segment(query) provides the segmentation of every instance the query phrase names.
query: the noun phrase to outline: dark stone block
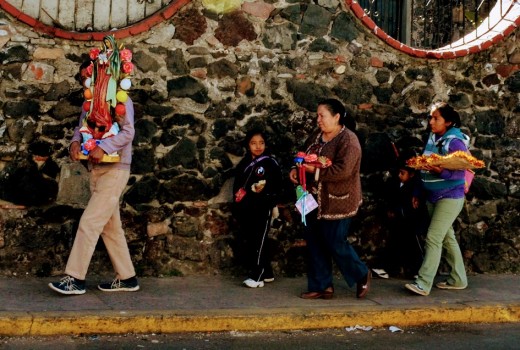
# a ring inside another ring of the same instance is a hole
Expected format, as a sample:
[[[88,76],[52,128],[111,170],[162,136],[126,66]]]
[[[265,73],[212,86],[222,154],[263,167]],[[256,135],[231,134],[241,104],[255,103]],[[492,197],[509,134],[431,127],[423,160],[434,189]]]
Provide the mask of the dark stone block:
[[[208,65],[208,77],[213,78],[223,78],[228,76],[232,78],[236,78],[238,74],[238,69],[236,65],[226,59],[222,59],[217,61],[213,62]]]
[[[172,79],[167,81],[167,86],[168,92],[169,97],[186,97],[190,98],[196,102],[201,103],[205,103],[209,100],[207,88],[204,85],[194,78],[187,76],[189,77],[183,77]]]
[[[183,138],[162,158],[161,163],[162,168],[171,168],[180,165],[188,169],[192,169],[198,167],[197,150],[196,145],[192,140],[187,138]]]
[[[353,17],[346,12],[341,12],[335,19],[333,23],[330,35],[335,38],[341,40],[348,42],[355,40],[359,36],[360,32],[356,26]]]
[[[158,128],[156,124],[150,121],[145,119],[140,119],[135,124],[135,134],[133,142],[134,145],[137,145],[141,143],[147,143],[151,142],[152,137],[157,133]]]
[[[26,117],[29,116],[35,118],[39,115],[40,111],[40,105],[37,101],[33,100],[25,100],[21,101],[8,101],[4,104],[3,109],[4,115],[14,118]]]
[[[172,203],[176,201],[191,201],[208,199],[207,192],[208,191],[206,182],[194,176],[186,174],[183,174],[165,182],[160,187],[158,198],[161,203],[167,202]]]
[[[44,100],[47,101],[57,101],[66,96],[70,93],[71,86],[70,85],[68,81],[65,80],[56,84],[53,84],[45,96]]]
[[[233,130],[236,124],[236,120],[229,118],[222,118],[218,119],[214,122],[213,127],[212,133],[216,139],[220,138],[226,135],[228,131]]]
[[[166,62],[166,66],[169,71],[174,75],[184,75],[189,73],[189,68],[184,58],[183,53],[181,49],[175,50],[169,50],[167,53]]]
[[[155,170],[156,160],[154,150],[153,148],[141,148],[137,147],[133,149],[132,163],[131,166],[131,174],[144,174],[151,173]]]
[[[159,188],[160,183],[155,177],[149,176],[144,176],[141,180],[137,182],[126,192],[124,196],[124,200],[131,205],[142,203],[148,203],[155,199]]]
[[[505,128],[506,126],[504,118],[498,110],[489,110],[487,111],[481,111],[475,113],[476,126],[480,133],[485,134],[490,134],[500,136],[504,135]]]
[[[32,55],[30,55],[28,49],[20,45],[9,47],[8,48],[0,51],[0,61],[3,64],[7,64],[17,62],[30,62]]]

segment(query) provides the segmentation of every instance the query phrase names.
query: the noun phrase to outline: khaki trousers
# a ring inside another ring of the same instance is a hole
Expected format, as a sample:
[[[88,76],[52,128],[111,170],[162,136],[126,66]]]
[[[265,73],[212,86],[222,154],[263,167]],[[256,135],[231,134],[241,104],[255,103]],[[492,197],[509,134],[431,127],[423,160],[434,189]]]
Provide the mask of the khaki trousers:
[[[66,266],[65,273],[77,279],[84,280],[97,243],[101,235],[118,279],[127,279],[136,275],[131,259],[120,217],[119,201],[122,193],[128,181],[130,174],[129,170],[117,169],[102,166],[92,169],[90,176],[90,186],[91,196],[87,206],[81,218],[72,249]]]

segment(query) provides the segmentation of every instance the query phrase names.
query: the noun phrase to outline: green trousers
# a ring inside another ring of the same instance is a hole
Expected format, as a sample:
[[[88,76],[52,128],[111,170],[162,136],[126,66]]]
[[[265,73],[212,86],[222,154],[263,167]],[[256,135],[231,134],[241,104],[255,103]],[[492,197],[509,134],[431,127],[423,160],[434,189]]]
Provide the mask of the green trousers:
[[[452,225],[464,206],[464,198],[459,199],[442,199],[435,203],[427,203],[428,210],[431,220],[428,230],[425,245],[425,256],[421,267],[418,273],[418,277],[415,282],[428,292],[431,290],[440,262],[443,249],[444,247],[446,254],[445,258],[451,269],[447,282],[451,285],[461,287],[467,287],[467,278],[463,259],[460,248],[456,239]]]

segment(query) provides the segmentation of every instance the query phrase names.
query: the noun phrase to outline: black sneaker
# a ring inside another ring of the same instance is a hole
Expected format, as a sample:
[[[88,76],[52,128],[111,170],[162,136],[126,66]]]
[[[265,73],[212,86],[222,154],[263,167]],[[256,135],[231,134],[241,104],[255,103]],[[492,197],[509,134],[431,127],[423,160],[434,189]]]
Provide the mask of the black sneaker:
[[[98,285],[98,289],[105,292],[109,292],[130,291],[135,291],[139,290],[139,286],[137,278],[135,276],[128,279],[122,280],[116,278],[113,282],[103,283]]]
[[[65,276],[58,282],[53,282],[48,285],[50,288],[59,293],[67,295],[78,295],[86,293],[85,285],[85,281],[76,279],[70,276]]]

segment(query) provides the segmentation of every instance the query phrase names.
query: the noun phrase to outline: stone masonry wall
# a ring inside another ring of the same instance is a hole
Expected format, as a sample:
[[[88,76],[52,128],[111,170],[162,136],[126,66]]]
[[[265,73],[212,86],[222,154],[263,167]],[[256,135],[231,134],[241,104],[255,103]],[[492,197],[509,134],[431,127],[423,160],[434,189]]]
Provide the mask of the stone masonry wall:
[[[478,171],[464,209],[455,225],[469,272],[518,272],[520,247],[518,210],[520,197],[519,134],[520,51],[516,32],[487,51],[452,60],[415,59],[389,47],[363,28],[338,0],[267,0],[243,3],[237,11],[218,15],[203,8],[201,1],[192,1],[171,18],[146,32],[121,41],[133,51],[136,68],[130,93],[136,108],[136,132],[131,177],[122,201],[122,215],[133,259],[140,275],[175,275],[237,272],[241,250],[236,239],[237,226],[230,213],[231,187],[234,166],[245,153],[241,143],[247,129],[262,125],[269,133],[274,152],[287,174],[294,156],[315,124],[316,103],[323,97],[336,97],[343,101],[357,125],[357,133],[363,145],[362,176],[364,203],[353,224],[349,238],[364,260],[375,266],[381,256],[388,235],[384,218],[385,179],[396,164],[392,142],[401,150],[421,148],[426,131],[428,106],[435,100],[447,100],[461,113],[464,131],[472,136],[472,154],[486,162],[486,168]],[[83,207],[88,199],[88,173],[82,164],[69,162],[67,147],[82,104],[82,89],[74,79],[79,66],[99,43],[70,41],[41,35],[0,11],[0,274],[50,276],[63,271]],[[271,238],[276,247],[274,267],[278,274],[291,276],[303,273],[305,248],[292,245],[301,235],[301,223],[293,205],[293,186],[286,180],[284,200],[279,207],[279,217],[274,220]],[[110,263],[100,240],[90,268],[92,273],[111,272]]]

